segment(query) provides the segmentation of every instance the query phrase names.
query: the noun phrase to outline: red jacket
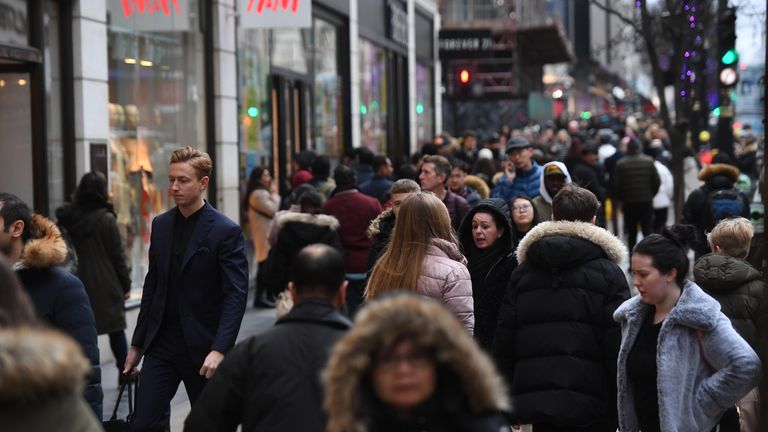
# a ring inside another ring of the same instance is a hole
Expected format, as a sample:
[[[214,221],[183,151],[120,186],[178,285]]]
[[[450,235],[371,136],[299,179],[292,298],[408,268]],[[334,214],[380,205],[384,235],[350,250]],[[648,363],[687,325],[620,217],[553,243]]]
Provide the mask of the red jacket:
[[[365,235],[371,221],[377,217],[382,210],[379,201],[360,192],[353,186],[345,186],[336,188],[329,200],[324,204],[324,213],[334,216],[339,220],[340,226],[338,230],[345,251],[346,273],[365,273],[367,269],[367,263],[369,252],[372,246],[372,240]]]

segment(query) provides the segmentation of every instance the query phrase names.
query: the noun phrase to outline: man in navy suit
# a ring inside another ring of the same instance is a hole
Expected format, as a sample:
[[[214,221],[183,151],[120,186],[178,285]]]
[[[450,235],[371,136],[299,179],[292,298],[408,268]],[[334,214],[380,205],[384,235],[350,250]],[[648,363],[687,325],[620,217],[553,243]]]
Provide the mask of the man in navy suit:
[[[123,373],[135,372],[138,362],[144,357],[134,423],[134,431],[163,431],[168,429],[170,414],[170,402],[183,380],[191,404],[195,401],[208,379],[212,377],[227,351],[234,346],[245,309],[248,283],[248,268],[241,229],[238,225],[217,211],[202,198],[208,184],[213,162],[207,154],[189,146],[173,151],[169,172],[169,187],[177,206],[153,219],[149,255],[149,269],[145,279],[140,311]]]

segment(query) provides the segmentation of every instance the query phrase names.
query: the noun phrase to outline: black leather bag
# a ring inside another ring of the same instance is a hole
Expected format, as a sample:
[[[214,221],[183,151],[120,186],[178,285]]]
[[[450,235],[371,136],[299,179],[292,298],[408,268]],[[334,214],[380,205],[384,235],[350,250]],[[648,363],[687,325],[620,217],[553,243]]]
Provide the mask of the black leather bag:
[[[132,431],[132,424],[134,416],[135,396],[138,392],[138,377],[132,377],[128,379],[121,385],[117,400],[114,407],[112,415],[108,421],[104,421],[103,425],[105,432],[128,432]],[[117,412],[121,402],[123,394],[127,387],[128,393],[128,414],[125,419],[117,419]]]

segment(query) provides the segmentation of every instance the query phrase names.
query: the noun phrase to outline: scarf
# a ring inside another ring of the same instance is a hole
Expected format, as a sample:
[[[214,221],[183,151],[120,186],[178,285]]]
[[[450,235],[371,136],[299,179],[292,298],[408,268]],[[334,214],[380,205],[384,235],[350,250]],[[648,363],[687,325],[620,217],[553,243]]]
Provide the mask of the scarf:
[[[484,282],[488,273],[493,265],[498,262],[499,258],[508,254],[508,250],[505,247],[505,234],[486,249],[480,249],[475,246],[473,242],[467,253],[468,264],[467,265],[470,274],[473,290],[473,294],[476,299],[481,297],[484,290]]]

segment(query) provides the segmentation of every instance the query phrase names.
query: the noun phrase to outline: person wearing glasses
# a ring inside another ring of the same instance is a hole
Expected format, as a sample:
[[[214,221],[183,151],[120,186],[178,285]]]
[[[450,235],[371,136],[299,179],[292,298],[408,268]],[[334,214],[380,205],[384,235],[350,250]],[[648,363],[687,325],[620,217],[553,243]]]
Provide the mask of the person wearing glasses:
[[[512,224],[512,241],[514,249],[528,232],[541,221],[536,209],[531,199],[525,196],[518,196],[513,199],[510,209]]]
[[[463,329],[458,320],[437,301],[410,294],[390,294],[371,302],[360,310],[353,328],[335,345],[323,377],[325,394],[324,406],[328,416],[327,432],[427,431],[492,432],[508,430],[509,423],[503,414],[509,407],[505,388],[490,359]]]

